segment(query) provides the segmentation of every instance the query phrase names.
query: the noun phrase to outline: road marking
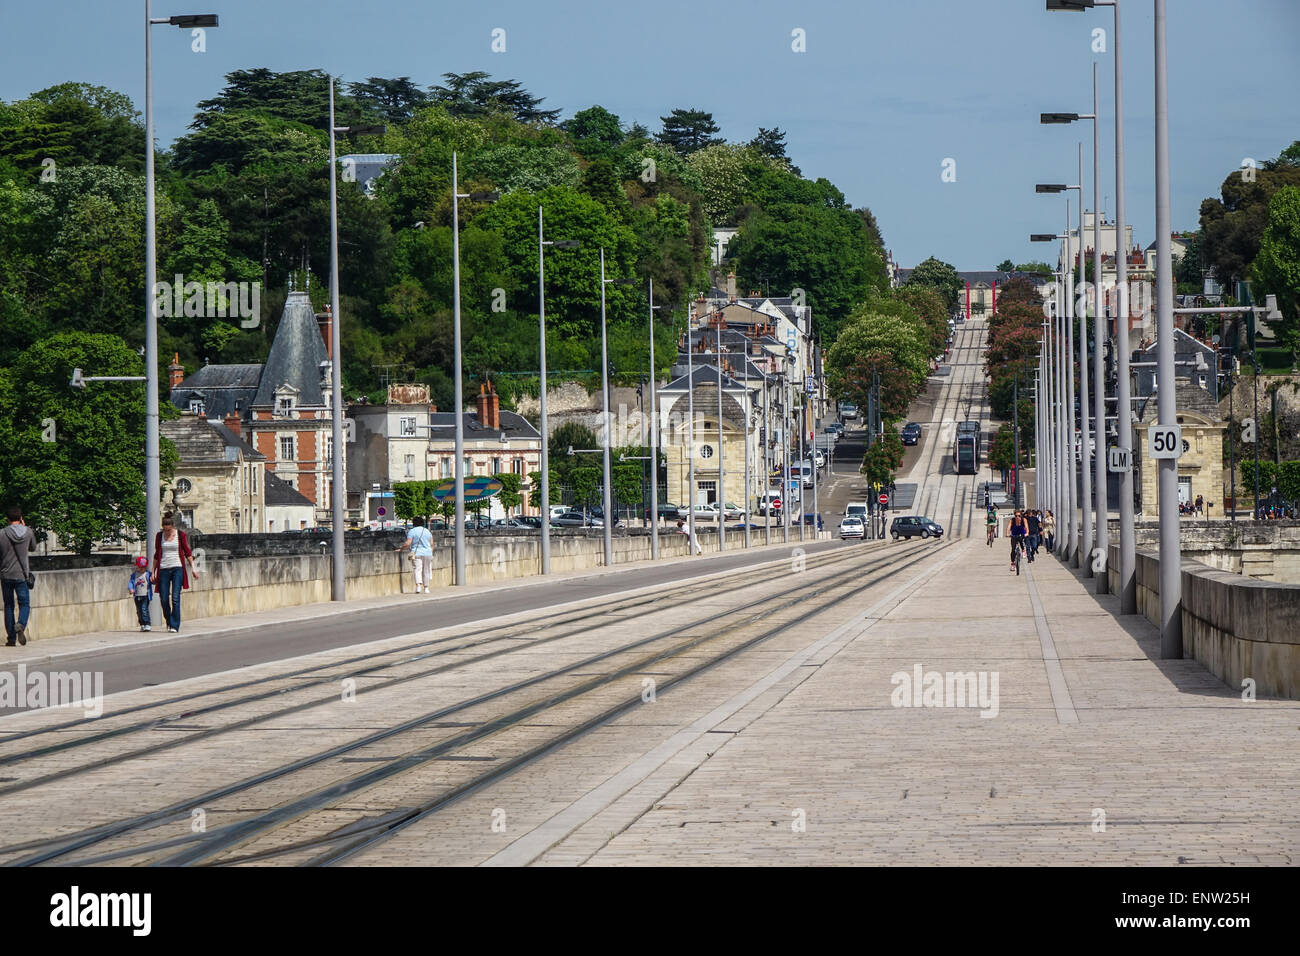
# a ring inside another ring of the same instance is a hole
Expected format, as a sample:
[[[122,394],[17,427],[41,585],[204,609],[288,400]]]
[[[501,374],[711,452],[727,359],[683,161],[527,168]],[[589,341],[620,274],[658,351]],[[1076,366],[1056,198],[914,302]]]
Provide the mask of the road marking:
[[[1050,626],[1047,621],[1034,579],[1032,568],[1026,567],[1028,587],[1031,605],[1033,610],[1036,630],[1040,641],[1049,687],[1059,724],[1077,724],[1079,719],[1073,703],[1055,646]]]
[[[768,674],[681,730],[587,793],[483,862],[483,866],[524,866],[534,861],[567,838],[649,777],[668,761],[732,718],[760,695],[800,668],[808,668],[787,694],[815,671],[815,666],[824,663],[903,602],[909,596],[954,561],[958,555],[954,548],[952,553],[908,582],[897,587],[880,600],[793,655]],[[677,785],[675,781],[647,801],[647,809]],[[691,759],[694,768],[703,763],[709,754],[697,752]]]

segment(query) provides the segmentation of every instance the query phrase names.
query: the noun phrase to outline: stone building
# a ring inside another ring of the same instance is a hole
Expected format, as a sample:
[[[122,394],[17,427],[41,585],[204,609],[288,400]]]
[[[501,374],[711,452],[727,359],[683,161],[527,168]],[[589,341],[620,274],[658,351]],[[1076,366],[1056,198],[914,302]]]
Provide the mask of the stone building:
[[[496,474],[513,474],[521,476],[522,506],[514,513],[534,516],[540,512],[529,503],[532,487],[529,474],[540,470],[541,435],[531,423],[516,413],[500,409],[499,398],[491,384],[481,385],[474,412],[464,413],[463,422],[464,476],[488,476]],[[455,414],[433,412],[428,416],[430,425],[426,456],[429,479],[454,478],[455,446]],[[493,499],[489,516],[502,517],[504,513],[497,499]]]
[[[351,464],[347,474],[349,500],[355,498],[360,504],[363,522],[370,524],[394,521],[392,485],[396,482],[431,479],[428,454],[432,416],[437,410],[430,400],[429,386],[420,384],[393,384],[388,386],[386,403],[382,405],[352,404],[345,413],[353,424],[352,437],[348,443],[348,459]]]
[[[178,419],[160,422],[160,433],[175,444],[180,457],[174,478],[164,488],[164,508],[178,511],[183,526],[210,533],[261,532],[265,530],[265,456],[258,452],[222,422],[205,420],[201,415],[185,413]]]
[[[187,377],[178,360],[171,365],[171,401],[180,409],[222,423],[265,457],[266,467],[312,502],[316,511],[314,525],[331,524],[332,416],[330,389],[333,365],[329,352],[331,313],[316,315],[306,291],[290,291],[265,364],[207,365]]]
[[[1178,460],[1179,500],[1193,503],[1198,495],[1212,505],[1211,516],[1223,514],[1226,477],[1223,458],[1223,434],[1227,425],[1219,419],[1216,405],[1207,391],[1187,379],[1179,378],[1176,385],[1176,413],[1183,437],[1183,454]],[[1157,398],[1153,396],[1137,407],[1139,420],[1133,425],[1133,460],[1137,473],[1135,485],[1141,497],[1136,505],[1138,513],[1149,516],[1158,514],[1158,463],[1147,456],[1149,428],[1157,422]]]
[[[315,526],[316,514],[314,503],[297,491],[286,481],[276,477],[274,473],[266,473],[265,496],[266,531],[272,533],[300,530]]]

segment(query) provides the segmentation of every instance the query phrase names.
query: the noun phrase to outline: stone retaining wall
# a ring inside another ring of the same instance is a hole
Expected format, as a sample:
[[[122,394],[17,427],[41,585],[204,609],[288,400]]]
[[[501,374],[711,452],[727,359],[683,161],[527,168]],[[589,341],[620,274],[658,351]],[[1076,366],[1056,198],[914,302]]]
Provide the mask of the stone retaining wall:
[[[1300,586],[1259,580],[1220,570],[1184,558],[1181,569],[1183,658],[1195,659],[1234,690],[1241,690],[1243,679],[1253,679],[1257,695],[1300,699]],[[1136,591],[1139,612],[1158,627],[1160,623],[1160,560],[1157,552],[1138,550],[1136,557]],[[1118,544],[1110,545],[1108,571],[1112,593],[1118,592]]]
[[[328,553],[267,555],[203,560],[196,586],[182,595],[183,621],[322,602],[331,600],[331,559]],[[29,633],[33,640],[105,630],[136,630],[135,607],[127,591],[128,566],[40,572],[32,597],[32,614]],[[469,584],[487,584],[540,573],[540,536],[486,534],[467,538],[466,569]],[[397,554],[392,550],[402,538],[396,534],[388,551],[349,551],[346,556],[346,583],[348,599],[366,599],[414,591],[409,553]],[[551,568],[554,573],[603,566],[603,535],[599,531],[551,533]],[[650,534],[634,532],[613,537],[616,565],[651,559]],[[451,587],[454,574],[450,537],[435,543],[431,588]],[[660,535],[660,557],[686,556],[685,536],[663,529]],[[701,533],[698,538],[705,553],[718,551],[718,535]],[[728,549],[743,548],[743,540],[729,535]],[[754,546],[761,546],[762,533],[754,537]],[[155,619],[154,627],[165,630],[165,624]]]

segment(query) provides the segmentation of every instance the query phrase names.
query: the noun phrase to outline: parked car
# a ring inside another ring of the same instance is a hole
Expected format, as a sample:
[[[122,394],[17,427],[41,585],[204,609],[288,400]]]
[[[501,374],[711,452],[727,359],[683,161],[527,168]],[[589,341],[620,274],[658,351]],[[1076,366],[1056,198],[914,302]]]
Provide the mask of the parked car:
[[[518,518],[512,517],[493,519],[491,522],[491,528],[514,528],[525,527]]]
[[[745,517],[745,510],[733,502],[728,501],[723,504],[722,509],[727,520],[738,520]],[[711,506],[717,509],[718,505],[715,503]]]
[[[839,526],[839,531],[841,539],[854,538],[863,539],[865,536],[865,525],[861,517],[854,516],[847,516],[841,522]]]
[[[825,429],[828,433],[832,432],[841,438],[846,430],[843,424],[839,422],[831,422]]]
[[[694,517],[697,521],[701,520],[716,521],[718,518],[718,511],[713,503],[697,503],[692,509]],[[685,518],[685,515],[680,516]]]
[[[665,502],[658,503],[657,511],[659,519],[675,520],[680,517],[684,517],[684,512],[682,508],[676,504]],[[643,512],[644,517],[649,518],[651,515],[651,509],[648,505]]]
[[[541,529],[541,518],[538,516],[519,516],[512,520],[514,520],[519,527],[534,528]]]
[[[849,421],[857,418],[859,413],[858,407],[854,403],[841,402],[839,408],[840,417],[844,421]]]
[[[917,536],[922,538],[943,537],[943,528],[929,518],[922,516],[900,516],[893,519],[890,528],[891,535],[895,540]]]
[[[552,526],[565,527],[594,527],[600,525],[597,520],[579,511],[570,510],[552,517],[551,522]]]
[[[902,443],[905,445],[913,445],[917,444],[921,436],[922,432],[921,426],[915,422],[908,422],[903,428],[901,434]]]

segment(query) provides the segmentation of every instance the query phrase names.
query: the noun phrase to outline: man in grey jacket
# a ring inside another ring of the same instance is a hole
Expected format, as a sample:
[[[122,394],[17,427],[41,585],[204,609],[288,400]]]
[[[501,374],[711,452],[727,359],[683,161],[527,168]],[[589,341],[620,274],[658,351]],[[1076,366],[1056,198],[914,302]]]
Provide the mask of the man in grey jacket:
[[[3,591],[4,619],[8,647],[27,643],[26,630],[30,612],[29,581],[31,574],[27,555],[33,535],[25,524],[20,507],[12,506],[7,511],[8,524],[0,533],[0,587]],[[15,604],[19,614],[15,620]]]

